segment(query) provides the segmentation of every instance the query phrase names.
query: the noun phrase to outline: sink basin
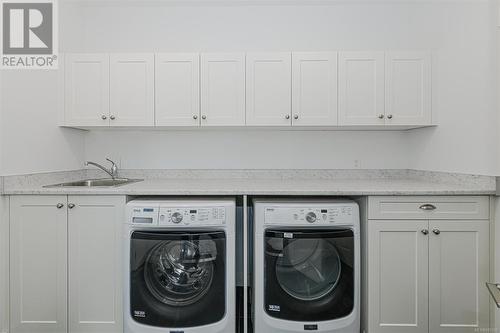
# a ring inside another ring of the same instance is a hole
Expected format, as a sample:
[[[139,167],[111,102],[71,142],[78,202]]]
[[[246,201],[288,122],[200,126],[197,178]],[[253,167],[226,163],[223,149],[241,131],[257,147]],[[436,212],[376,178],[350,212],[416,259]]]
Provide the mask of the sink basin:
[[[118,178],[113,179],[109,178],[105,178],[101,179],[89,179],[78,181],[63,183],[51,185],[43,186],[47,188],[58,187],[89,187],[87,188],[96,187],[116,187],[142,181],[142,180],[138,179]]]

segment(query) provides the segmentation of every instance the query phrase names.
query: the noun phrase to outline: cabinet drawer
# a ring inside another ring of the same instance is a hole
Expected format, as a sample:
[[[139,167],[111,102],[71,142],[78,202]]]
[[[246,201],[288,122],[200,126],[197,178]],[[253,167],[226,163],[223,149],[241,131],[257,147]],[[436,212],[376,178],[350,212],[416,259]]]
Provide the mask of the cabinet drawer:
[[[368,219],[462,219],[466,220],[483,219],[489,219],[489,198],[486,196],[466,196],[462,197],[456,196],[431,196],[427,197],[423,196],[370,196],[368,203]]]

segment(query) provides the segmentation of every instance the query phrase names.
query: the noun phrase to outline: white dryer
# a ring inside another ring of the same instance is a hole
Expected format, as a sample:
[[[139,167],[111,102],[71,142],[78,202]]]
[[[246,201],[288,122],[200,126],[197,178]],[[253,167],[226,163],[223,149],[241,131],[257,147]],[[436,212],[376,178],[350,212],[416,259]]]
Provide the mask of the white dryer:
[[[255,199],[254,204],[254,323],[255,333],[285,333],[306,331],[336,333],[360,333],[360,246],[359,207],[355,202],[346,200],[304,199]]]
[[[163,333],[167,332],[204,333],[235,333],[235,199],[146,199],[130,201],[127,205],[125,232],[124,314],[124,333]]]

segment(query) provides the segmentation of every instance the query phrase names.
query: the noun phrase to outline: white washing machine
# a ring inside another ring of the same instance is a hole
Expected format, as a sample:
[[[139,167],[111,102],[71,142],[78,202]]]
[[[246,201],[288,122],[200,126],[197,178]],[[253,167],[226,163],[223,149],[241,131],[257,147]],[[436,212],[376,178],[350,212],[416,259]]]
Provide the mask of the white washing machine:
[[[127,205],[125,232],[124,325],[124,333],[182,333],[235,333],[235,199],[216,199],[143,199],[130,201]]]
[[[360,333],[360,242],[359,207],[355,202],[346,200],[255,199],[254,204],[254,325],[256,333],[285,333],[306,331],[336,333]]]

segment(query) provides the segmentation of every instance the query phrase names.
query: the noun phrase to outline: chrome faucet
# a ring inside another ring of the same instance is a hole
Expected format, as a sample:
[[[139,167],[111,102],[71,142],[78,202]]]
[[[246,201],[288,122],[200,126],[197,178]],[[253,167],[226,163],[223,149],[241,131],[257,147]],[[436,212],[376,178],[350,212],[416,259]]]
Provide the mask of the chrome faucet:
[[[108,160],[112,165],[110,169],[108,169],[97,163],[90,161],[85,162],[85,166],[93,165],[94,166],[99,168],[111,176],[112,179],[114,179],[118,177],[118,168],[116,164],[111,159],[107,158],[106,157],[107,162]]]

